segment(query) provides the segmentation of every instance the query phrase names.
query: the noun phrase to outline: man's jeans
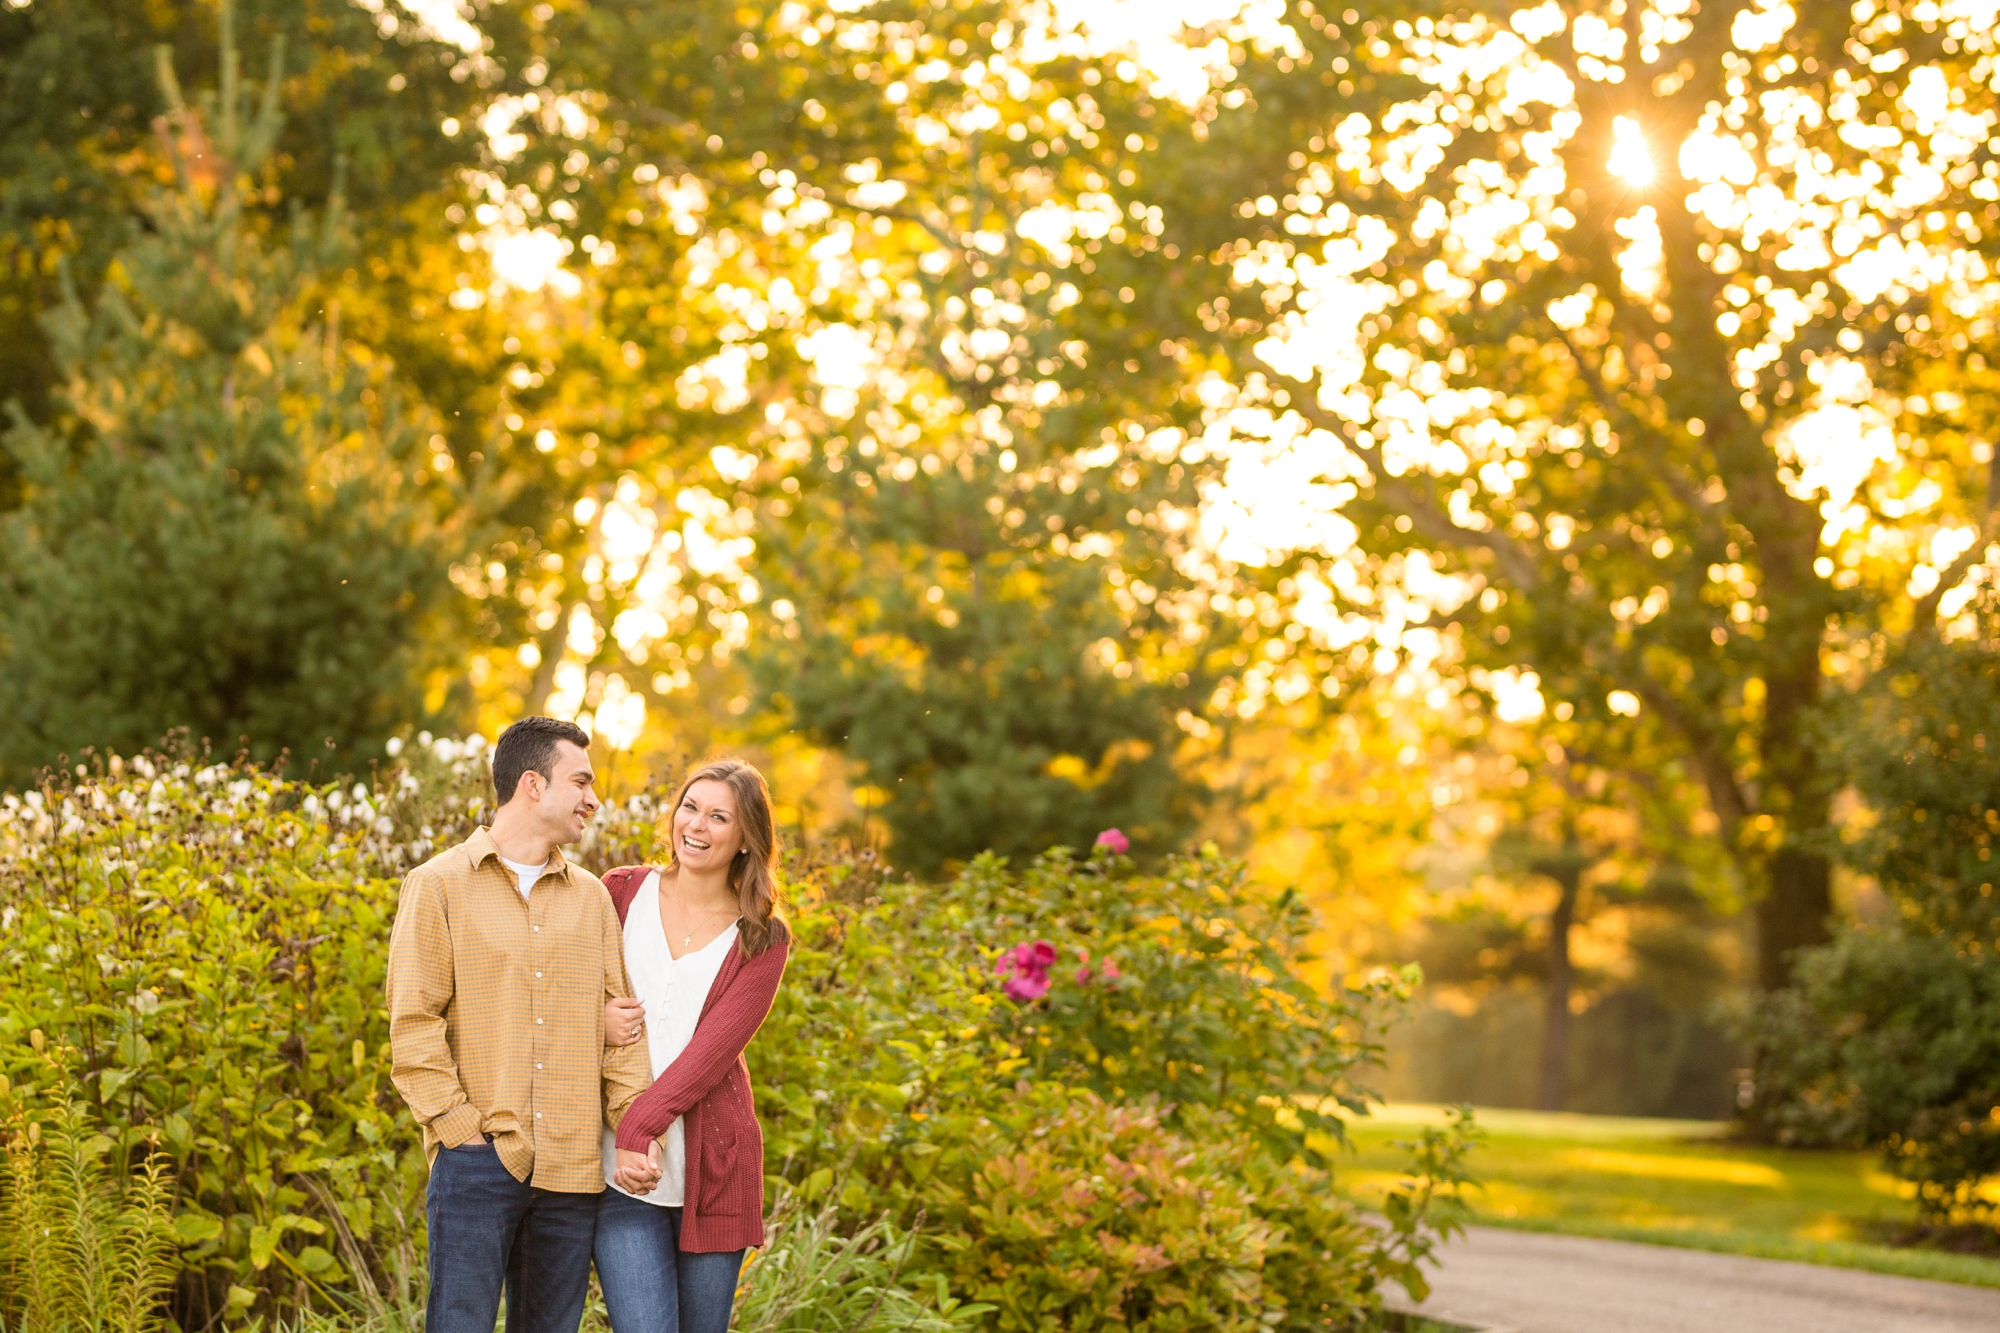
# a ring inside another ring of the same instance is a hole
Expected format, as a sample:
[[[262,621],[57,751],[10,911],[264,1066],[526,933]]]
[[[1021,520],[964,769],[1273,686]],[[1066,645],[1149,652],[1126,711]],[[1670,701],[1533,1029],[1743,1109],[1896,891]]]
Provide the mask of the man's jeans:
[[[586,1303],[598,1202],[597,1195],[549,1192],[517,1181],[502,1163],[491,1144],[476,1139],[460,1148],[439,1150],[428,1181],[426,1202],[430,1286],[425,1333],[493,1333],[504,1287],[507,1300],[506,1333],[576,1333]]]
[[[685,1253],[677,1248],[683,1208],[654,1205],[607,1187],[600,1196],[595,1259],[613,1333],[727,1333],[737,1282],[745,1252]]]

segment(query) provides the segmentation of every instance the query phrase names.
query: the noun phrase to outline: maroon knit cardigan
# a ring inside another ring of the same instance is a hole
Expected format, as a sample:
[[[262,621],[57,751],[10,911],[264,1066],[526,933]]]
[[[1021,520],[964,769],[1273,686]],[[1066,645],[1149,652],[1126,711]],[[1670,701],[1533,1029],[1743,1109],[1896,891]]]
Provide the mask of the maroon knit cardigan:
[[[758,956],[746,960],[740,947],[730,950],[709,990],[689,1045],[627,1110],[617,1129],[616,1147],[642,1153],[679,1117],[684,1121],[686,1176],[679,1249],[693,1253],[725,1252],[763,1246],[763,1144],[743,1052],[770,1010],[786,963],[789,941],[783,934]],[[615,869],[602,877],[622,923],[652,867],[642,865]]]

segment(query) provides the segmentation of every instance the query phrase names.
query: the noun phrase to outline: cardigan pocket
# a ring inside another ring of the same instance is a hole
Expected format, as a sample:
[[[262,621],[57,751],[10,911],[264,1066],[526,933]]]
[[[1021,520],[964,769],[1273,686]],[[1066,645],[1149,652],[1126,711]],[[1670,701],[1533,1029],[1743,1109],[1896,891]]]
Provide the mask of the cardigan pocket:
[[[702,1215],[730,1215],[739,1210],[733,1206],[732,1187],[738,1155],[736,1138],[732,1133],[711,1138],[706,1136],[701,1149],[701,1178],[698,1204]]]

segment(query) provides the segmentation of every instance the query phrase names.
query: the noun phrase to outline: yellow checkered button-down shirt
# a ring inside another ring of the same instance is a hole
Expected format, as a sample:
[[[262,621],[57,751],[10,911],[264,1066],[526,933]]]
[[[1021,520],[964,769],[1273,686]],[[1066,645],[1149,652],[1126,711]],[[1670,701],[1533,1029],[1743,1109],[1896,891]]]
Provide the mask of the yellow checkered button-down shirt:
[[[517,1179],[556,1192],[593,1193],[603,1188],[600,1124],[615,1127],[634,1097],[650,1083],[646,1044],[607,1048],[603,1042],[603,1005],[609,998],[631,994],[622,954],[622,930],[608,893],[598,879],[555,853],[525,901],[485,828],[408,873],[390,943],[387,986],[395,1084],[425,1131],[427,1155],[491,1134],[500,1158]]]

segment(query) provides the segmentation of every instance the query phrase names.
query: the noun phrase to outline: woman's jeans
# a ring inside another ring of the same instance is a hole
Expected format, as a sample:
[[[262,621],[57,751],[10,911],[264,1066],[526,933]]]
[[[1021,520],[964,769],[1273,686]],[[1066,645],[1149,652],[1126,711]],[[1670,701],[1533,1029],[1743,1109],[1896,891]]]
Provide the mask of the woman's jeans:
[[[426,1193],[430,1287],[425,1326],[428,1333],[493,1333],[504,1285],[507,1302],[507,1333],[574,1333],[585,1308],[597,1196],[546,1191],[515,1180],[491,1144],[477,1138],[457,1149],[440,1149],[432,1166]]]
[[[595,1250],[597,1273],[614,1333],[726,1333],[744,1252],[680,1253],[678,1242],[683,1209],[644,1202],[607,1187],[598,1198]]]

